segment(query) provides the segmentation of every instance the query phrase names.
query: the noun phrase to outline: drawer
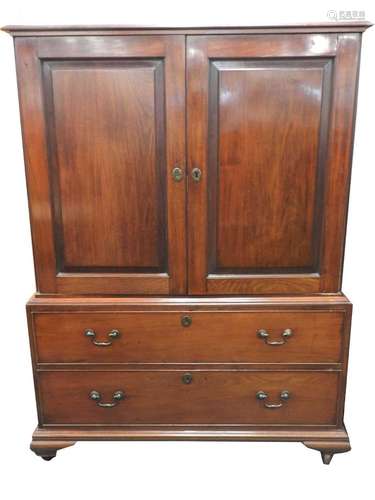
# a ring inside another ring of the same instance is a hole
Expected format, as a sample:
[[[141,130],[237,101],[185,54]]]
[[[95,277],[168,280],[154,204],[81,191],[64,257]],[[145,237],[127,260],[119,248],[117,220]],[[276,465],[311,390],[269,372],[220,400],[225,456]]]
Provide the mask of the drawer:
[[[340,362],[345,313],[341,311],[288,311],[228,312],[157,312],[105,313],[97,312],[33,313],[33,323],[38,363],[74,363],[78,362],[97,363],[248,363],[255,362],[286,363],[335,363]]]
[[[306,425],[335,424],[339,373],[310,371],[300,372],[216,371],[202,370],[190,371],[174,370],[144,371],[47,371],[39,373],[39,383],[43,420],[44,424],[247,424],[301,424]]]

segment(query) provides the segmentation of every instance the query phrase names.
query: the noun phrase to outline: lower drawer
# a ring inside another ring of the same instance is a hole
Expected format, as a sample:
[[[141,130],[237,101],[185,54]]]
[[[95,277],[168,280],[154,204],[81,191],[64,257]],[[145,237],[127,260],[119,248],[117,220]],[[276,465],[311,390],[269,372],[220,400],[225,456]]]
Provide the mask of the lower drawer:
[[[332,425],[336,424],[339,372],[307,371],[277,372],[193,370],[189,372],[178,370],[167,370],[153,371],[143,370],[138,371],[44,371],[39,373],[38,380],[43,424],[118,424],[261,424]]]

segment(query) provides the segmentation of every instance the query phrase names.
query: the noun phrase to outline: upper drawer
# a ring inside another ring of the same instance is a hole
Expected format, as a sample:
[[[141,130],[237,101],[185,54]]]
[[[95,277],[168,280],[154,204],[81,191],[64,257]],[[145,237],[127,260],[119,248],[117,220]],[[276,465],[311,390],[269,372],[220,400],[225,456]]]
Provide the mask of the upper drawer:
[[[269,311],[257,312],[182,312],[161,312],[101,313],[97,312],[33,313],[33,321],[38,363],[73,363],[80,362],[103,363],[250,363],[254,362],[277,363],[336,363],[340,361],[342,337],[344,329],[344,311],[325,311],[303,312],[294,311],[276,312]],[[96,345],[103,342],[107,345]]]

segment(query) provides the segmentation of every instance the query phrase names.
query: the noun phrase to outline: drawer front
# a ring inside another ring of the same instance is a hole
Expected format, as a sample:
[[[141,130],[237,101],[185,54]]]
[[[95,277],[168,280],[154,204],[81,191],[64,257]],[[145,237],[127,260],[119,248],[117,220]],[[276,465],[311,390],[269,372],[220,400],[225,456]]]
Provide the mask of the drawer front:
[[[332,425],[336,423],[336,412],[339,372],[273,372],[229,371],[195,371],[185,372],[181,370],[161,371],[145,371],[85,371],[46,371],[39,374],[39,383],[43,420],[44,424],[177,424],[275,424]]]
[[[37,313],[33,315],[37,352],[37,361],[44,363],[71,363],[75,362],[114,363],[244,363],[259,362],[282,363],[338,363],[341,358],[341,347],[345,313],[340,311],[297,311],[283,312],[261,311],[257,312],[197,312],[81,313]]]

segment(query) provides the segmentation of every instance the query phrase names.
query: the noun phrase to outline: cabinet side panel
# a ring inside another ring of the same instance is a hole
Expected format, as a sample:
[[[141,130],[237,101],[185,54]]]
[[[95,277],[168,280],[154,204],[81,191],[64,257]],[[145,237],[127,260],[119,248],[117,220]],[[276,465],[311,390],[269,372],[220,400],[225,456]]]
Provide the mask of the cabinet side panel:
[[[28,193],[30,217],[33,245],[37,290],[52,293],[56,291],[55,273],[56,263],[52,219],[53,218],[50,201],[51,197],[48,170],[47,143],[45,132],[46,128],[44,112],[44,103],[42,89],[42,76],[41,67],[37,52],[35,39],[30,38],[17,38],[15,42],[16,65],[23,141],[24,156]]]
[[[328,152],[328,178],[325,191],[324,206],[326,213],[323,231],[322,260],[321,270],[322,278],[321,292],[335,292],[341,289],[347,217],[351,170],[357,98],[359,67],[361,43],[361,33],[348,33],[338,36],[338,49],[334,68],[332,108]]]

